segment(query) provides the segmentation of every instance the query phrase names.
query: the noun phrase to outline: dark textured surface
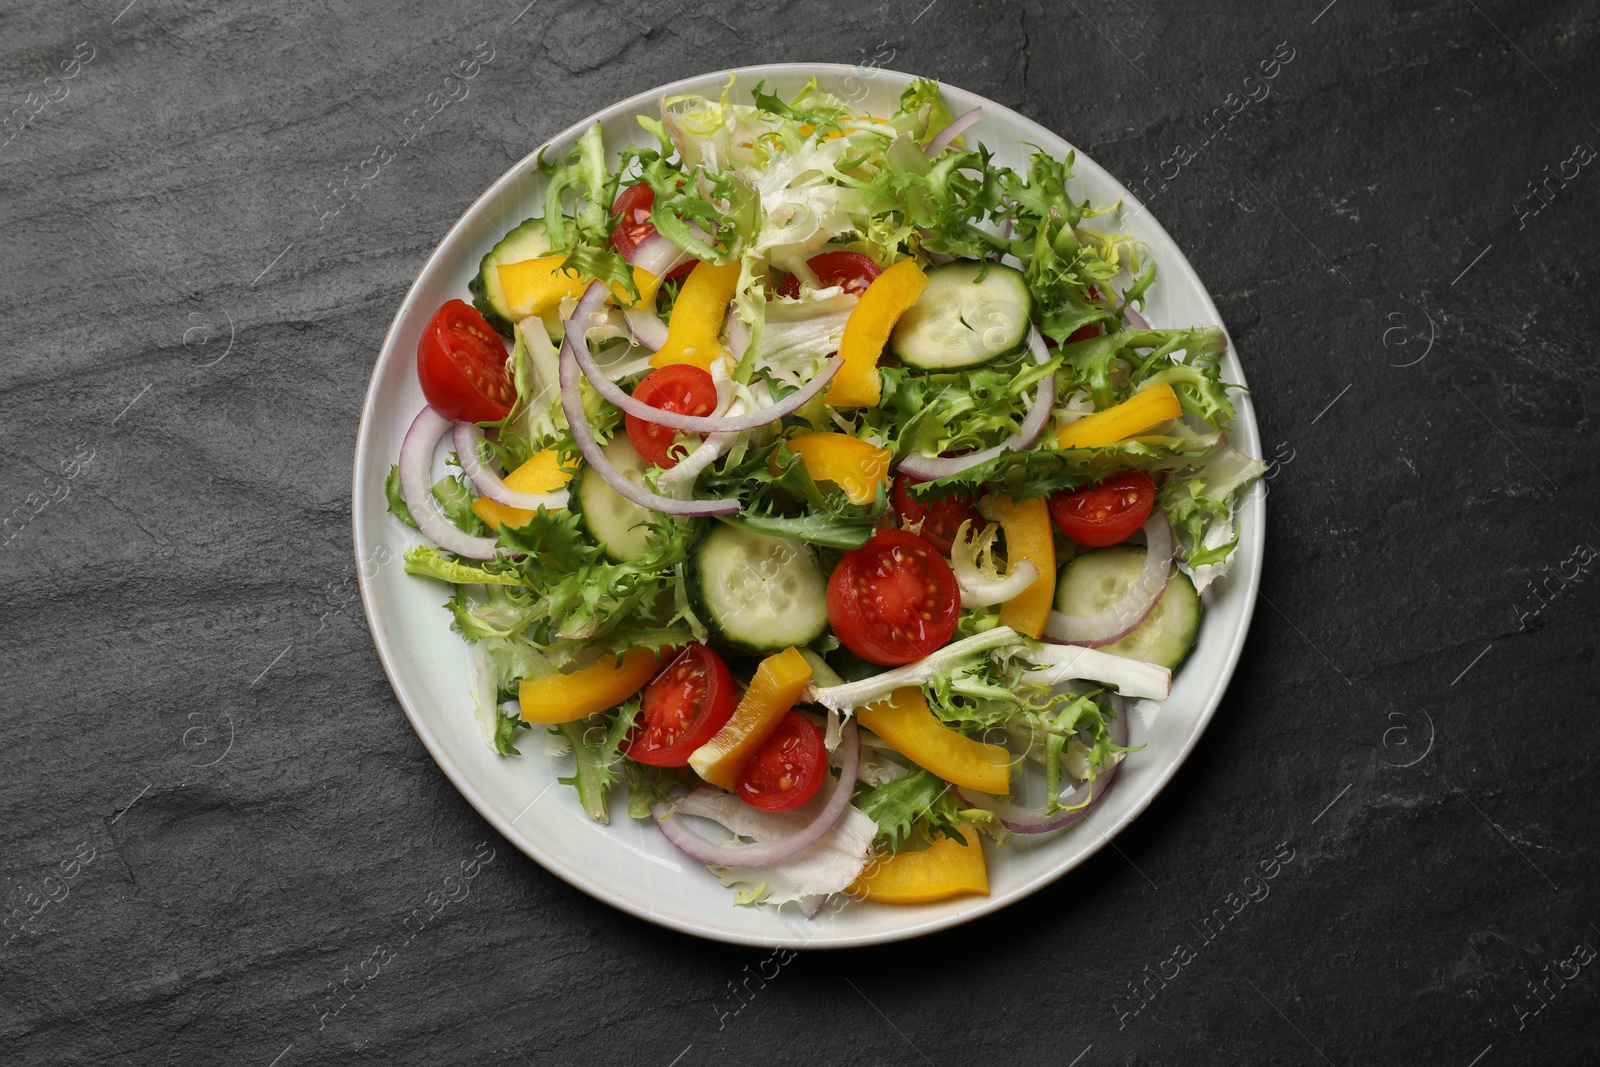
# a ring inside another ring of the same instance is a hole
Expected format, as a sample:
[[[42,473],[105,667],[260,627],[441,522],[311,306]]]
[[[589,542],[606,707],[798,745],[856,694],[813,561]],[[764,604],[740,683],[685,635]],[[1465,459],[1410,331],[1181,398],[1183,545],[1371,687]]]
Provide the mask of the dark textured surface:
[[[5,109],[45,106],[0,153],[0,455],[4,827],[0,831],[0,1059],[9,1064],[628,1063],[1585,1064],[1599,1060],[1597,946],[1594,656],[1599,585],[1594,349],[1600,160],[1590,161],[1535,214],[1530,186],[1600,139],[1600,13],[1588,2],[1031,3],[535,5],[127,1],[25,5],[0,8],[0,85]],[[1167,792],[1109,851],[998,918],[897,947],[773,963],[767,953],[699,942],[627,918],[558,881],[497,838],[431,763],[388,690],[355,598],[348,490],[359,403],[384,330],[428,252],[479,191],[540,140],[620,96],[721,65],[804,59],[885,64],[993,96],[1066,135],[1130,185],[1150,178],[1151,205],[1214,292],[1248,369],[1273,469],[1264,593],[1245,658],[1212,729]],[[407,147],[405,120],[485,40],[494,59]],[[420,932],[405,917],[429,912],[486,840],[473,880]],[[1257,899],[1209,942],[1198,924],[1252,887]],[[1266,85],[1245,79],[1283,43],[1294,55]],[[1205,121],[1231,92],[1263,94],[1229,121]],[[1245,882],[1262,861],[1290,853],[1269,883]],[[86,41],[75,77],[44,83]]]

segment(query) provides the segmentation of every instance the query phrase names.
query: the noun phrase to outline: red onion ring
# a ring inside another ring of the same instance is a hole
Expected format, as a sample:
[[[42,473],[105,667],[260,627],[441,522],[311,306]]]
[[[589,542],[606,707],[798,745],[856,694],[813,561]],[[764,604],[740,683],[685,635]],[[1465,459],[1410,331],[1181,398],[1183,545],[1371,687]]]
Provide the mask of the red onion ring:
[[[1149,322],[1141,315],[1139,311],[1130,304],[1125,304],[1123,308],[1124,313],[1127,320],[1130,325],[1138,329],[1145,330],[1151,329]]]
[[[707,516],[739,513],[741,506],[737,499],[681,500],[659,495],[627,478],[607,459],[597,441],[582,405],[579,383],[582,373],[579,368],[579,352],[588,353],[581,323],[599,306],[605,295],[605,288],[596,283],[588,288],[567,323],[559,360],[559,374],[562,409],[576,444],[584,459],[606,483],[620,495],[644,508],[666,514],[684,516]]]
[[[497,474],[482,463],[478,447],[484,436],[482,430],[475,424],[463,421],[455,424],[453,442],[462,470],[474,484],[482,495],[505,506],[534,511],[542,507],[551,510],[565,507],[569,504],[570,491],[562,490],[545,494],[524,493],[509,488]]]
[[[657,232],[653,232],[634,247],[626,262],[661,279],[692,256]],[[659,350],[666,342],[667,328],[651,307],[623,308],[623,316],[636,343],[653,351]]]
[[[636,245],[626,260],[630,265],[645,271],[659,278],[664,278],[671,271],[692,257],[690,253],[680,248],[658,232],[653,232]]]
[[[794,412],[821,393],[842,365],[842,359],[828,359],[813,379],[802,387],[771,406],[734,417],[694,416],[668,412],[639,401],[607,377],[589,352],[581,334],[574,341],[570,324],[562,355],[571,346],[578,366],[600,396],[626,413],[661,426],[689,432],[704,433],[736,432],[766,425]],[[586,289],[569,322],[583,319],[596,310],[607,294],[604,286],[595,281]]]
[[[1124,598],[1095,616],[1071,616],[1052,610],[1044,628],[1043,638],[1051,642],[1096,647],[1117,641],[1141,625],[1162,598],[1172,567],[1173,541],[1171,529],[1163,513],[1157,508],[1142,527],[1148,543],[1144,567]]]
[[[691,858],[703,863],[736,868],[756,868],[774,866],[787,860],[817,842],[836,825],[849,805],[859,770],[860,743],[858,726],[853,718],[846,726],[843,737],[841,774],[828,801],[812,822],[794,834],[780,840],[743,845],[724,846],[713,843],[679,819],[670,817],[676,810],[671,803],[661,803],[651,807],[651,815],[669,841]]]
[[[1024,808],[971,789],[955,787],[957,793],[967,805],[992,812],[1008,830],[1021,834],[1037,834],[1059,829],[1081,820],[1089,809],[1099,802],[1112,787],[1120,761],[1100,773],[1093,782],[1086,782],[1059,796],[1060,805],[1077,809],[1048,815],[1042,810]],[[1111,693],[1110,700],[1116,716],[1108,726],[1108,732],[1118,745],[1124,747],[1128,745],[1127,707],[1121,697]]]
[[[959,473],[1011,450],[1024,451],[1034,446],[1043,434],[1055,404],[1056,377],[1052,374],[1040,381],[1034,399],[1018,431],[1000,444],[976,452],[954,457],[930,457],[914,452],[899,464],[898,470],[914,480],[929,481]],[[1050,358],[1042,337],[1036,328],[1030,328],[1028,343],[1035,362],[1043,366]]]
[[[429,406],[424,406],[403,438],[398,461],[402,497],[421,532],[441,548],[462,557],[483,560],[495,558],[497,545],[495,538],[477,537],[462,532],[439,512],[431,495],[431,467],[436,445],[452,425]]]
[[[982,117],[982,107],[976,107],[955,118],[929,141],[924,150],[929,159],[935,157],[968,128]]]

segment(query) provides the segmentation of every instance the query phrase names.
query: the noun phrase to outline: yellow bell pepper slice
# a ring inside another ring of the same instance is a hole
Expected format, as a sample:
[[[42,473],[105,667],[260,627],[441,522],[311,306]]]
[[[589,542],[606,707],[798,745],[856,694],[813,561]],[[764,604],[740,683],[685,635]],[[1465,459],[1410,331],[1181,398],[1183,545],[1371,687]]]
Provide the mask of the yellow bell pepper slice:
[[[878,372],[878,362],[892,330],[901,315],[915,304],[929,284],[927,276],[914,260],[908,258],[892,265],[869,284],[847,320],[838,350],[843,363],[830,385],[824,402],[835,407],[875,407],[881,398],[881,379]]]
[[[1083,448],[1109,445],[1146,432],[1163,422],[1181,416],[1182,408],[1171,386],[1163,383],[1140,391],[1121,403],[1073,422],[1061,428],[1056,435],[1059,448]]]
[[[803,459],[812,480],[832,482],[842,489],[851,503],[866,504],[875,501],[879,485],[887,485],[893,454],[858,438],[843,433],[825,432],[802,435],[788,440],[787,445]]]
[[[918,765],[957,785],[1000,796],[1010,792],[1011,755],[1005,746],[976,741],[945,725],[931,712],[920,687],[908,686],[895,691],[889,699],[860,708],[856,713],[859,722]]]
[[[1042,497],[1015,503],[1008,497],[990,498],[986,513],[1001,524],[1004,535],[1008,568],[1013,568],[1023,559],[1037,566],[1039,577],[1018,595],[1001,607],[1000,622],[1033,639],[1039,639],[1052,608],[1057,578],[1053,527],[1046,502]]]
[[[694,365],[708,371],[717,358],[727,358],[727,351],[718,338],[738,282],[740,265],[738,261],[720,266],[704,262],[697,264],[685,280],[672,309],[667,340],[649,362],[657,368],[680,364]]]
[[[593,279],[588,277],[577,277],[560,269],[565,255],[555,255],[500,265],[496,268],[507,305],[517,320],[533,315],[540,315],[559,306],[561,300],[569,297],[577,299]],[[661,280],[649,272],[634,268],[634,280],[640,294],[639,305],[650,306],[653,302]],[[613,283],[612,290],[617,302],[624,306],[632,306],[622,287]]]
[[[890,904],[911,904],[931,902],[966,893],[988,896],[989,891],[986,864],[978,833],[967,823],[958,827],[966,843],[947,837],[938,838],[928,849],[871,858],[864,872],[845,892],[860,899]]]
[[[740,771],[772,734],[779,722],[799,698],[811,677],[811,667],[799,651],[792,647],[768,657],[759,664],[750,685],[727,724],[707,742],[690,755],[689,764],[702,779],[731,791],[735,787]]]
[[[505,485],[514,491],[532,494],[551,493],[563,488],[571,479],[572,473],[561,468],[558,449],[551,448],[540,452],[518,467],[504,478]],[[497,530],[503,522],[518,528],[534,518],[535,511],[507,506],[485,497],[479,497],[472,502],[470,510],[492,530]]]
[[[551,675],[535,679],[524,679],[518,687],[523,721],[551,724],[570,722],[614,707],[638,692],[656,673],[656,654],[649,649],[636,647],[624,652],[620,658],[606,655],[593,665],[572,673]]]

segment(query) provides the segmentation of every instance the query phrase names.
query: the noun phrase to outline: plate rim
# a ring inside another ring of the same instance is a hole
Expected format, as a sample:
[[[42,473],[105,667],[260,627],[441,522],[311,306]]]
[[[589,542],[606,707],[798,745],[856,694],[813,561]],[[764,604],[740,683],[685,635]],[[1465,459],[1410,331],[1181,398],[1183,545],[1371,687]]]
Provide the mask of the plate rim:
[[[578,135],[605,112],[634,110],[660,96],[714,79],[825,73],[864,77],[860,66],[825,62],[791,62],[718,68],[674,80],[608,104],[551,136],[505,170],[466,209],[439,240],[414,277],[378,347],[361,405],[351,477],[351,533],[359,588],[367,628],[390,688],[430,758],[473,809],[512,845],[567,884],[612,907],[646,921],[688,935],[737,945],[766,948],[845,949],[911,939],[954,927],[1001,910],[1045,888],[1089,860],[1146,810],[1185,764],[1214,717],[1238,667],[1255,612],[1257,596],[1246,597],[1237,623],[1229,633],[1225,663],[1203,694],[1202,707],[1177,752],[1135,803],[1110,828],[1095,828],[1099,838],[1077,856],[1008,889],[1003,895],[973,898],[976,906],[889,930],[826,939],[754,934],[683,919],[611,894],[563,857],[532,844],[494,809],[462,767],[457,766],[432,728],[413,708],[413,698],[397,670],[395,652],[386,646],[376,608],[375,574],[368,577],[360,532],[368,516],[361,489],[361,474],[371,460],[369,422],[377,416],[376,392],[383,357],[417,295],[419,282],[462,228],[551,145]],[[941,89],[973,99],[974,104],[1023,125],[1036,127],[1070,146],[1076,166],[1098,170],[1171,246],[1183,268],[1193,277],[1203,306],[1223,331],[1240,367],[1235,421],[1248,425],[1259,440],[1259,430],[1242,360],[1209,290],[1183,250],[1148,207],[1127,186],[1071,142],[1042,123],[980,94],[940,81]],[[1250,492],[1238,505],[1252,504],[1256,519],[1245,532],[1252,547],[1244,568],[1230,570],[1226,580],[1244,579],[1251,589],[1258,589],[1265,558],[1266,494]],[[870,76],[910,80],[923,76],[876,66]]]

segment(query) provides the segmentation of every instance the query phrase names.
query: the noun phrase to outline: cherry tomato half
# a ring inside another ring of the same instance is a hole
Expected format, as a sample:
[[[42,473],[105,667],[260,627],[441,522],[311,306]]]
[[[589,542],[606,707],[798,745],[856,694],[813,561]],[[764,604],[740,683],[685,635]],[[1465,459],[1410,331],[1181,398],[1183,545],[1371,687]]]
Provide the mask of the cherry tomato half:
[[[843,286],[846,292],[860,295],[881,272],[881,268],[870,258],[860,253],[842,250],[823,253],[808,259],[807,264],[817,276],[819,287]],[[796,275],[788,275],[777,287],[777,295],[797,299],[801,294],[801,279]]]
[[[738,697],[733,675],[721,657],[701,643],[690,643],[644,688],[638,724],[621,745],[622,751],[637,762],[657,766],[686,766],[690,755],[726,725],[736,709]]]
[[[1142,471],[1126,470],[1093,486],[1075,490],[1062,490],[1049,497],[1048,506],[1055,523],[1062,533],[1079,544],[1089,547],[1103,547],[1121,543],[1144,524],[1152,511],[1155,495],[1155,483]]]
[[[957,533],[963,521],[971,520],[975,529],[981,529],[985,523],[973,503],[972,497],[965,493],[952,493],[948,495],[915,497],[910,494],[909,488],[914,482],[903,474],[897,476],[893,484],[892,501],[901,526],[906,527],[920,523],[917,533],[945,556],[952,551]]]
[[[949,641],[958,623],[960,592],[950,567],[931,543],[905,530],[887,529],[876,532],[867,544],[844,555],[830,577],[827,595],[827,617],[837,637],[851,652],[874,663],[891,666],[909,663],[930,654]]]
[[[612,216],[621,218],[610,233],[610,242],[614,250],[625,258],[629,258],[639,245],[656,231],[650,220],[654,197],[653,189],[648,184],[641,182],[622,189],[612,209]],[[685,277],[699,261],[692,259],[667,273],[666,281]]]
[[[490,422],[505,419],[516,399],[515,388],[506,370],[507,353],[500,338],[476,308],[457,298],[444,303],[425,327],[418,343],[418,376],[427,402],[444,418],[451,421]]]
[[[633,397],[658,409],[686,415],[705,416],[715,411],[717,396],[714,381],[708,372],[692,365],[678,364],[654,370],[645,376],[634,389]],[[634,448],[646,461],[664,469],[673,468],[680,457],[671,450],[678,431],[625,412],[625,424],[627,435]]]
[[[827,762],[823,739],[817,727],[803,715],[790,710],[783,718],[770,738],[751,758],[739,773],[734,792],[738,797],[759,810],[775,812],[790,811],[803,805],[814,796],[827,776]]]

